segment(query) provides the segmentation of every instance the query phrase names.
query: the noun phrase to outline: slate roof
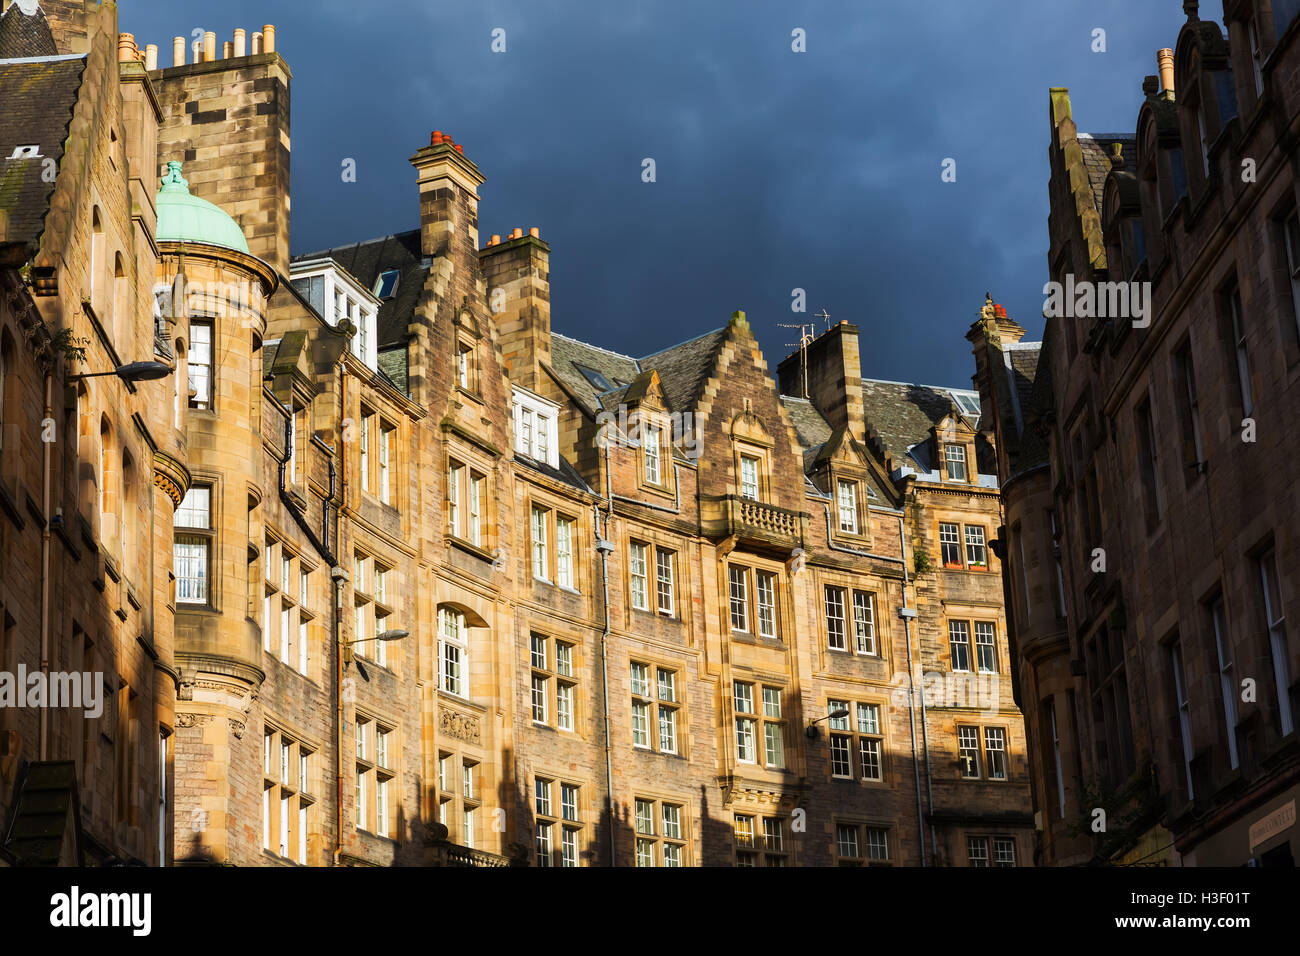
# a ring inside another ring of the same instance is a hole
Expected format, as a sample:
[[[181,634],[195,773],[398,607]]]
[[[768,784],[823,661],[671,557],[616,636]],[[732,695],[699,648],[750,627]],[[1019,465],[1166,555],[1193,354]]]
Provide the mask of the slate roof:
[[[656,369],[671,410],[682,411],[693,409],[699,397],[699,391],[713,366],[716,355],[726,332],[725,327],[707,333],[641,359],[642,369]]]
[[[1102,210],[1105,181],[1111,170],[1110,155],[1113,142],[1122,143],[1122,154],[1126,162],[1126,168],[1136,168],[1136,137],[1131,134],[1095,134],[1079,133],[1078,137],[1098,213]]]
[[[953,410],[955,403],[948,388],[868,379],[862,381],[864,414],[870,439],[875,441],[883,452],[890,453],[898,463],[907,456],[909,449],[929,440],[931,428]],[[980,432],[976,436],[977,474],[995,477],[997,470],[992,448]],[[929,464],[932,471],[938,465],[930,462],[923,446],[918,452],[917,465]]]
[[[0,19],[0,59],[56,56],[58,51],[47,20],[38,6],[32,15],[25,14],[18,3],[13,3]]]
[[[408,336],[407,327],[421,296],[431,263],[422,256],[420,230],[416,229],[375,239],[291,257],[293,262],[330,257],[355,278],[362,286],[373,290],[381,273],[394,269],[399,270],[398,286],[393,297],[382,301],[377,318],[377,346],[380,353],[390,346],[405,345]]]
[[[0,244],[16,243],[26,246],[32,254],[38,248],[55,182],[43,175],[47,158],[61,165],[69,127],[79,92],[86,61],[83,56],[0,62],[0,150]],[[39,146],[39,156],[27,159],[9,159],[16,146]],[[11,6],[9,13],[20,8]]]
[[[832,429],[811,401],[805,398],[782,395],[781,401],[795,427],[801,445],[807,450],[815,451],[831,437]]]
[[[1047,439],[1039,434],[1037,422],[1041,417],[1051,412],[1054,402],[1050,352],[1047,342],[1051,323],[1037,354],[1034,378],[1029,391],[1029,398],[1022,403],[1022,413],[1025,426],[1021,436],[1020,444],[1010,464],[1012,477],[1049,463]]]
[[[1041,400],[1038,390],[1039,371],[1046,368],[1046,353],[1041,342],[1021,342],[1002,350],[1002,373],[1007,377],[1007,388],[998,391],[1008,395],[1007,407],[999,412],[1004,416],[1004,428],[1006,432],[1017,436],[1018,444],[1010,457],[1009,467],[1013,476],[1046,461],[1046,447],[1031,422],[1036,396]],[[1009,401],[1012,392],[1019,408],[1019,419]],[[1051,402],[1050,391],[1046,401]]]
[[[693,410],[704,381],[710,372],[726,330],[722,328],[708,332],[672,347],[639,359],[600,348],[554,332],[551,341],[551,368],[590,414],[617,406],[633,381],[645,371],[657,370],[669,411]],[[600,391],[581,371],[582,366],[601,374],[614,388]]]
[[[513,460],[517,463],[586,492],[593,492],[592,488],[583,480],[581,476],[563,456],[559,456],[559,467],[556,468],[527,456],[516,453]]]

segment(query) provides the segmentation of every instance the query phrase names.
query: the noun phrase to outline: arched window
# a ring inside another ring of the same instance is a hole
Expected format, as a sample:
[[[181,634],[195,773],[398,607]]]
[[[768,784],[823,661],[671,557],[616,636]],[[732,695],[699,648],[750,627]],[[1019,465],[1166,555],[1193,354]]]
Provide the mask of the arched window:
[[[101,418],[100,430],[98,478],[98,504],[100,539],[104,544],[113,545],[118,541],[117,515],[118,511],[118,496],[120,492],[120,478],[114,458],[114,447],[112,431],[106,415]]]
[[[183,339],[177,339],[174,343],[176,359],[173,375],[174,393],[174,424],[177,429],[182,429],[182,408],[188,406],[188,372],[185,345]]]
[[[439,688],[445,692],[463,697],[469,697],[469,652],[467,623],[465,614],[455,607],[444,605],[438,608],[439,622]]]
[[[106,249],[101,212],[97,205],[92,210],[92,230],[90,268],[88,285],[92,307],[98,314],[102,305],[100,300],[104,274],[107,268]]]
[[[108,324],[110,337],[116,347],[120,350],[126,347],[125,342],[130,326],[128,315],[129,309],[129,290],[123,257],[120,253],[115,255],[114,268],[112,314]]]
[[[95,498],[96,472],[92,453],[94,421],[89,405],[89,400],[86,386],[83,381],[77,385],[77,396],[76,469],[76,505],[83,517],[87,516],[86,509]]]
[[[121,491],[122,511],[122,567],[129,580],[139,580],[138,570],[136,563],[139,552],[137,540],[138,524],[136,518],[137,496],[137,484],[134,472],[134,462],[129,452],[123,451],[122,456]]]

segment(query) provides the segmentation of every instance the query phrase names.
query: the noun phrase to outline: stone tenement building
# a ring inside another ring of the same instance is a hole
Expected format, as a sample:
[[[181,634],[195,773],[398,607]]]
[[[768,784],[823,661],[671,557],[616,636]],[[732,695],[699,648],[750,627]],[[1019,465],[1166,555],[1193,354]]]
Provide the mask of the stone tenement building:
[[[5,384],[4,423],[20,433],[24,490],[4,498],[2,573],[6,667],[55,668],[69,646],[107,647],[92,663],[118,674],[124,725],[88,765],[75,715],[36,753],[38,714],[6,711],[4,811],[65,781],[68,860],[83,833],[123,860],[165,863],[267,865],[1029,865],[1034,851],[1023,721],[1015,704],[995,532],[1001,522],[996,462],[975,392],[861,379],[857,328],[836,324],[770,371],[744,313],[694,339],[637,359],[551,332],[549,248],[537,229],[479,240],[477,165],[442,131],[413,154],[419,228],[306,255],[289,256],[290,72],[271,29],[173,45],[171,67],[116,29],[111,6],[49,0],[10,8],[0,40],[52,26],[59,51],[100,50],[73,89],[123,116],[122,125],[73,126],[69,145],[102,136],[100,166],[61,162],[51,189],[28,177],[23,196],[51,212],[5,262]],[[49,656],[40,651],[41,503],[40,389],[66,394],[72,367],[57,351],[63,327],[104,336],[99,312],[69,277],[121,249],[136,300],[113,314],[143,344],[86,350],[91,371],[111,370],[150,344],[169,377],[131,385],[109,376],[84,382],[109,437],[52,445],[86,518],[74,536],[53,520]],[[154,464],[153,496],[92,493],[124,453]],[[129,566],[107,531],[116,501],[137,500],[141,550]],[[117,229],[97,253],[88,239],[55,256],[60,218]],[[0,151],[32,141],[45,114],[17,114]],[[130,184],[91,205],[90,169]],[[103,790],[140,809],[129,819],[87,800]],[[27,863],[33,850],[11,839],[2,858]],[[65,312],[31,312],[57,287]]]
[[[1300,786],[1298,644],[1285,623],[1298,617],[1296,488],[1300,457],[1285,434],[1296,407],[1300,372],[1300,243],[1293,129],[1300,110],[1300,5],[1279,0],[1225,2],[1226,35],[1189,1],[1175,48],[1158,53],[1159,76],[1146,77],[1134,136],[1078,133],[1066,89],[1051,90],[1050,277],[1061,284],[1150,283],[1150,311],[1049,317],[1043,342],[1024,343],[1024,328],[993,308],[970,329],[986,426],[993,434],[1004,497],[1008,616],[1027,728],[1041,864],[1109,862],[1178,865],[1292,865],[1300,845],[1294,810]],[[1104,833],[1090,827],[1098,806],[1108,813]]]

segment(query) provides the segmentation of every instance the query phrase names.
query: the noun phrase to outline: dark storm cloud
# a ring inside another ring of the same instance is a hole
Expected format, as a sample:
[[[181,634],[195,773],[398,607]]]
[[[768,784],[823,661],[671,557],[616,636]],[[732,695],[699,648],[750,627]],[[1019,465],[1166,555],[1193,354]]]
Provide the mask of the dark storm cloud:
[[[1048,87],[1068,85],[1081,131],[1131,130],[1158,47],[1173,45],[1183,20],[1181,0],[1007,0],[752,2],[501,0],[494,2],[238,0],[214,6],[126,0],[121,28],[159,45],[162,63],[170,63],[170,37],[204,27],[227,39],[235,27],[276,23],[279,49],[293,69],[293,249],[295,254],[415,227],[419,218],[410,156],[436,127],[451,133],[487,177],[480,206],[480,236],[538,225],[551,247],[553,328],[620,351],[641,355],[724,324],[732,309],[745,309],[773,364],[796,333],[776,326],[825,310],[863,328],[863,374],[890,379],[967,386],[973,365],[964,333],[989,290],[1036,338],[1041,332],[1042,285],[1046,277]],[[808,315],[791,314],[791,289],[807,290]],[[791,52],[791,30],[806,30],[807,53]],[[940,182],[941,162],[957,160],[957,182]],[[1094,28],[1106,29],[1107,53],[1090,51]],[[642,159],[656,161],[657,183],[641,182]],[[341,181],[343,159],[357,162],[357,183]],[[491,32],[506,30],[506,53],[491,52]],[[1202,19],[1222,18],[1218,2],[1202,4]]]

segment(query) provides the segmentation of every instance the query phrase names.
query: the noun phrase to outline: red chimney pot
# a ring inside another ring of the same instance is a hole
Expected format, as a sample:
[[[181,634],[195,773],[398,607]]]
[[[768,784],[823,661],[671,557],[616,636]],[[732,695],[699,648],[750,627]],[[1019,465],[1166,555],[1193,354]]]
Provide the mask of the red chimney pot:
[[[463,149],[462,145],[458,144],[454,144],[454,149],[459,153],[463,155]]]

